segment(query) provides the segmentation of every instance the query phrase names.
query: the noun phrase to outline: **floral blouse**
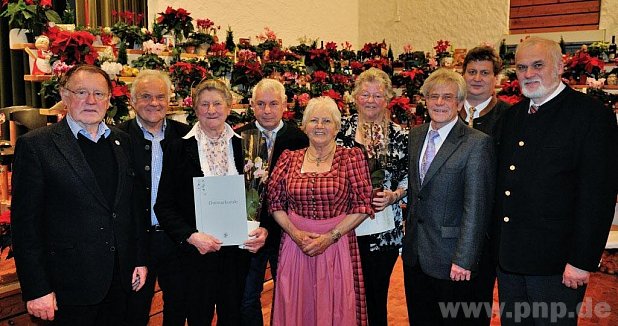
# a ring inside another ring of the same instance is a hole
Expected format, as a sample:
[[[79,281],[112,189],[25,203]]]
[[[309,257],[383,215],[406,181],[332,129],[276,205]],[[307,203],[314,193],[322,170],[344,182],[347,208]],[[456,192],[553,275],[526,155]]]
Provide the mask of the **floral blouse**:
[[[389,122],[388,127],[388,146],[386,155],[390,163],[385,172],[384,187],[393,191],[398,188],[407,189],[408,183],[408,132],[393,122]],[[395,222],[395,228],[391,230],[382,233],[364,236],[370,240],[370,251],[384,250],[396,248],[400,248],[402,244],[403,232],[403,227],[402,223],[403,217],[399,201],[391,206],[393,210]],[[342,126],[337,138],[337,144],[346,147],[356,147],[363,146],[355,141],[355,137],[358,124],[358,115],[355,114],[351,116],[342,118]],[[403,199],[405,202],[405,195]]]

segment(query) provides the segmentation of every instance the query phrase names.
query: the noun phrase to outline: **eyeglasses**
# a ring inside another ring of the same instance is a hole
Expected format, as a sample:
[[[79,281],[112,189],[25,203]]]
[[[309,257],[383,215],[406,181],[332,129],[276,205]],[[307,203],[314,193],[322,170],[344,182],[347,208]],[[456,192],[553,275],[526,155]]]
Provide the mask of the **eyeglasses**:
[[[436,94],[430,94],[427,99],[430,101],[435,102],[437,102],[441,97],[444,102],[453,102],[456,98],[457,97],[453,94],[442,94],[444,95]]]
[[[168,100],[168,96],[164,95],[160,95],[154,96],[150,94],[142,94],[137,96],[137,100],[143,102],[150,103],[154,99],[158,100],[156,101],[159,102],[165,102]]]
[[[521,64],[517,64],[516,67],[517,72],[522,73],[526,73],[530,67],[534,72],[538,72],[540,71],[545,67],[545,63],[541,62],[537,62],[535,63],[534,63],[530,66],[525,65]]]
[[[364,93],[359,95],[360,99],[364,100],[362,101],[367,101],[370,99],[368,98],[373,98],[376,102],[379,101],[381,101],[385,99],[385,96],[382,94],[376,94]]]
[[[81,100],[84,100],[88,98],[88,96],[93,95],[96,101],[99,102],[106,100],[109,94],[101,91],[96,90],[91,92],[89,90],[83,89],[79,89],[74,91],[68,88],[65,87],[63,88],[70,92],[77,98]]]

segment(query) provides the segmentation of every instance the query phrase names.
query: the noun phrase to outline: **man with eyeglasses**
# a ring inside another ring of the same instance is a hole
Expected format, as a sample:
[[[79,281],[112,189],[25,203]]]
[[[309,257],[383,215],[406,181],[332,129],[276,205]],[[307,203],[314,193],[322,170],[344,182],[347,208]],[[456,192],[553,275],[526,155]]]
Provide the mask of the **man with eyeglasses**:
[[[22,295],[29,313],[44,320],[53,320],[56,325],[119,325],[124,318],[127,295],[131,290],[138,291],[144,284],[147,275],[141,223],[132,212],[132,194],[134,174],[129,136],[123,132],[107,126],[104,121],[109,102],[112,85],[108,75],[98,67],[87,65],[77,65],[70,69],[60,81],[60,94],[68,112],[65,119],[55,124],[32,131],[18,138],[15,152],[12,207],[13,221],[13,246]]]
[[[135,192],[137,211],[147,233],[149,261],[147,265],[149,272],[144,288],[130,296],[127,317],[127,325],[148,325],[151,304],[157,279],[163,294],[163,325],[185,325],[187,305],[183,294],[186,286],[183,267],[180,261],[181,250],[160,226],[153,208],[156,199],[162,167],[164,149],[166,144],[187,134],[191,128],[186,124],[166,118],[169,105],[169,98],[172,85],[170,78],[165,72],[154,70],[142,70],[136,77],[131,85],[131,104],[136,114],[135,118],[121,124],[119,128],[128,133],[132,141],[136,173],[140,187]]]
[[[287,149],[292,150],[300,149],[308,146],[308,137],[292,122],[286,122],[282,121],[283,112],[287,110],[287,99],[284,86],[278,81],[274,79],[262,79],[253,89],[251,104],[256,120],[238,129],[238,133],[248,130],[259,129],[267,143],[267,154],[270,158],[268,164],[268,171],[271,172],[282,152]],[[268,230],[268,236],[263,248],[253,255],[248,275],[246,281],[245,290],[241,306],[242,320],[242,325],[264,325],[263,320],[260,297],[263,289],[264,278],[267,262],[270,262],[270,269],[273,280],[275,280],[281,234],[281,228],[268,212],[268,205],[265,194],[261,194],[262,198],[260,217],[261,226]]]
[[[561,82],[563,67],[561,50],[557,42],[532,36],[519,44],[515,56],[517,76],[525,98],[506,112],[498,146],[497,194],[495,211],[500,230],[498,280],[500,301],[503,308],[501,319],[503,325],[528,325],[537,324],[576,325],[578,318],[578,304],[582,302],[591,272],[596,270],[607,239],[616,201],[618,127],[612,114],[593,98],[576,91]]]
[[[425,98],[431,122],[409,131],[409,169],[408,202],[410,207],[406,221],[402,257],[404,265],[404,279],[409,321],[411,325],[482,325],[485,319],[478,315],[470,315],[467,311],[455,309],[451,315],[444,313],[448,306],[468,305],[476,301],[478,264],[490,215],[494,190],[495,167],[494,160],[494,146],[489,136],[468,126],[458,118],[458,112],[462,107],[467,91],[466,84],[462,76],[454,71],[442,68],[432,73],[424,82],[421,91]]]

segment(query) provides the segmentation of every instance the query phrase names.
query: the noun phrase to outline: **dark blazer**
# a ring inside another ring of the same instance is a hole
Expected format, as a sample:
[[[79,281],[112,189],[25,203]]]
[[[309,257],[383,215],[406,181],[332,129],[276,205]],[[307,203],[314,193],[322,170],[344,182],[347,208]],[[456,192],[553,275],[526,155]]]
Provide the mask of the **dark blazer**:
[[[114,203],[111,207],[98,185],[96,179],[67,123],[64,119],[56,124],[29,132],[18,139],[15,154],[13,178],[12,218],[13,244],[17,269],[24,300],[36,299],[53,291],[59,303],[66,305],[82,305],[97,304],[105,297],[112,281],[116,255],[122,283],[129,291],[132,272],[136,266],[145,266],[145,258],[141,246],[138,253],[138,240],[143,238],[138,227],[138,220],[131,212],[131,194],[134,176],[131,160],[131,147],[128,134],[113,128],[109,137],[118,167],[117,188]]]
[[[193,187],[193,177],[204,177],[201,169],[197,144],[195,137],[186,139],[176,139],[169,143],[164,154],[163,167],[155,208],[155,212],[160,223],[167,233],[176,242],[197,253],[197,249],[185,243],[192,233],[196,232],[195,209]],[[241,139],[234,135],[232,142],[234,157],[234,161],[237,171],[243,172],[244,158]]]
[[[533,115],[528,115],[529,99],[523,100],[507,111],[498,145],[498,179],[496,197],[496,221],[501,232],[499,252],[499,264],[505,271],[531,275],[557,275],[563,273],[566,263],[588,271],[595,271],[607,238],[614,211],[616,198],[618,162],[617,158],[618,132],[615,116],[594,99],[568,87],[557,96],[541,106],[538,112]]]
[[[277,133],[269,168],[269,174],[275,166],[282,152],[287,149],[291,150],[295,150],[307,147],[309,143],[306,134],[295,125],[289,122],[284,122],[284,126]],[[280,243],[281,233],[281,228],[271,215],[268,212],[268,203],[266,197],[268,196],[263,196],[263,200],[260,215],[260,225],[268,230],[269,234],[264,247],[274,248],[278,248]],[[243,131],[257,129],[254,121],[245,125],[237,130],[239,134]]]
[[[403,263],[412,267],[419,263],[424,273],[438,279],[449,280],[451,267],[453,263],[465,269],[476,271],[489,219],[494,188],[494,153],[493,144],[489,136],[477,130],[468,127],[458,119],[432,162],[422,185],[420,183],[418,163],[429,125],[425,124],[411,130],[409,136],[409,154],[410,158],[408,196],[409,213],[406,222],[406,231],[403,244]]]
[[[144,138],[143,132],[137,123],[136,119],[132,119],[119,125],[118,128],[128,133],[131,139],[133,147],[135,171],[137,179],[139,180],[134,196],[134,202],[137,207],[136,211],[139,215],[143,222],[144,227],[147,228],[151,225],[151,216],[150,212],[151,206],[151,188],[152,180],[151,176],[152,158],[152,142]],[[169,141],[183,137],[190,131],[191,127],[188,125],[174,120],[166,119],[166,125],[164,138],[161,142],[161,146],[164,152]]]

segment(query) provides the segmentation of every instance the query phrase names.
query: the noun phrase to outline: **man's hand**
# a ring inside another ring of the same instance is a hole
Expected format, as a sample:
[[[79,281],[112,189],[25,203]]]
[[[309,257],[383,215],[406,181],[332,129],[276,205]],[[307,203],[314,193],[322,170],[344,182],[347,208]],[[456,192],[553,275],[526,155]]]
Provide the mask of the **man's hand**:
[[[204,254],[220,250],[222,242],[216,238],[207,234],[202,233],[198,232],[194,232],[188,239],[187,242],[197,248],[200,254]]]
[[[562,283],[566,286],[576,290],[577,288],[585,285],[589,282],[590,272],[580,269],[571,265],[567,263],[564,270]]]
[[[135,268],[132,275],[132,290],[137,292],[138,291],[144,286],[146,280],[147,274],[147,267],[143,266],[138,266],[140,267],[135,267]]]
[[[450,275],[451,280],[454,281],[469,281],[471,277],[471,271],[463,268],[455,264],[452,264]]]
[[[54,320],[55,315],[55,311],[58,310],[55,293],[51,291],[51,293],[33,300],[27,301],[27,305],[26,303],[28,313],[43,320]]]
[[[264,246],[266,239],[268,235],[268,231],[262,227],[260,227],[249,233],[250,239],[244,242],[244,248],[253,253],[255,253]]]

